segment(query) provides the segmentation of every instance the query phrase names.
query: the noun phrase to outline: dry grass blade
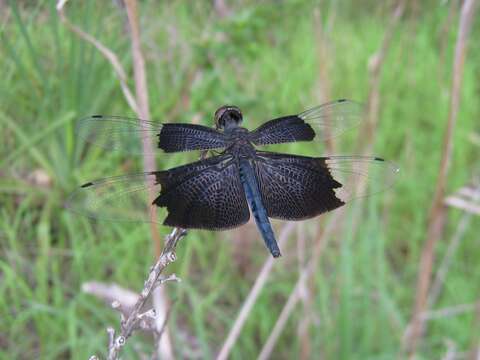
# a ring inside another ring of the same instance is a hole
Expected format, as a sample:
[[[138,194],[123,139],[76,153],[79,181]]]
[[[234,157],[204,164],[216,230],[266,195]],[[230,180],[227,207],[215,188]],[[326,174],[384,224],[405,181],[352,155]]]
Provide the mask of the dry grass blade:
[[[75,25],[69,21],[64,12],[64,6],[68,0],[62,0],[58,2],[56,7],[60,18],[67,27],[81,38],[94,46],[109,62],[112,66],[119,80],[122,90],[127,102],[134,112],[138,114],[138,108],[137,101],[127,85],[127,75],[116,54],[98,40]]]
[[[317,267],[320,256],[323,250],[338,224],[338,223],[344,215],[342,211],[337,211],[332,216],[327,226],[315,244],[312,255],[306,266],[302,270],[295,285],[295,286],[283,308],[279,317],[269,337],[263,347],[258,358],[261,359],[269,359],[276,343],[283,330],[288,319],[295,308],[295,305],[302,299],[302,293],[305,289],[310,278],[314,273]]]
[[[453,195],[447,197],[444,201],[446,205],[458,208],[468,213],[476,215],[480,215],[480,200],[478,195],[480,192],[480,186],[472,187],[474,186],[465,186],[458,191]]]
[[[367,118],[360,139],[365,139],[360,141],[360,148],[365,148],[365,152],[370,152],[373,146],[373,139],[378,121],[380,104],[380,96],[379,89],[380,85],[381,71],[391,43],[392,38],[398,23],[404,12],[406,4],[406,0],[399,0],[396,4],[393,13],[386,29],[382,43],[379,49],[369,58],[368,68],[370,75],[370,87],[367,104]]]
[[[329,60],[331,57],[329,53],[330,51],[327,37],[324,31],[319,7],[317,7],[314,12],[315,39],[317,46],[318,58],[324,60],[319,62],[319,73],[317,89],[318,93],[317,97],[320,104],[326,103],[331,97],[331,85],[329,81]],[[327,135],[325,139],[326,152],[333,155],[335,148],[335,143],[330,133],[330,128],[326,128]]]
[[[449,244],[437,272],[430,291],[428,299],[428,305],[431,306],[436,302],[440,294],[453,257],[457,250],[470,222],[472,215],[476,213],[472,209],[472,204],[478,203],[480,199],[480,187],[476,186],[464,187],[457,191],[455,196],[450,196],[445,199],[445,204],[450,206],[459,207],[465,211]],[[456,202],[448,201],[452,198],[456,198],[457,195],[462,201],[467,202],[468,206],[457,206]],[[474,183],[478,184],[478,181]]]
[[[138,24],[137,4],[135,0],[126,0],[125,4],[131,32],[132,48],[133,64],[134,76],[135,80],[136,98],[138,106],[137,114],[141,121],[149,121],[150,115],[146,77],[145,62],[141,51],[140,38],[140,34]],[[152,140],[148,137],[141,137],[144,152],[143,156],[144,168],[145,172],[155,171],[155,163]],[[156,225],[152,222],[150,226],[151,233],[154,244],[156,257],[158,257],[161,251],[161,243],[159,234]],[[152,190],[149,195],[150,204],[156,196]],[[156,219],[156,209],[151,213],[152,219]]]
[[[474,303],[470,304],[462,304],[449,307],[437,310],[432,310],[421,314],[421,318],[424,320],[433,320],[442,318],[455,316],[469,312],[475,311],[478,304]]]
[[[99,41],[70,22],[65,15],[64,8],[67,0],[60,0],[57,4],[57,11],[62,21],[67,27],[81,38],[95,46],[100,52],[111,64],[119,80],[124,95],[128,104],[140,119],[148,120],[150,116],[146,78],[145,62],[141,50],[140,39],[140,35],[138,23],[137,4],[136,0],[126,0],[125,4],[131,32],[132,51],[136,96],[134,97],[127,84],[127,75],[116,55],[109,49]],[[161,330],[162,336],[159,337],[159,346],[158,350],[164,358],[173,358],[173,351],[169,337],[168,330],[164,325],[165,319],[163,315],[167,313],[167,300],[166,295],[161,288],[154,293],[154,302],[158,315],[156,318],[157,330]],[[151,139],[142,137],[144,171],[155,171],[155,163],[153,155],[153,145]],[[161,248],[161,240],[155,223],[151,222],[150,228],[152,239],[154,244],[156,257],[160,260]],[[118,351],[123,344],[115,342],[111,342],[109,358],[115,359],[118,355]],[[155,195],[151,190],[149,193],[149,199],[153,201]],[[156,209],[150,213],[152,219],[156,217]],[[181,233],[181,229],[175,229],[172,233],[172,237],[176,233]],[[112,350],[112,344],[115,346],[119,345],[118,350]]]
[[[214,8],[216,13],[220,18],[224,18],[228,16],[231,12],[226,3],[225,0],[214,0],[213,3]]]
[[[476,304],[475,314],[475,318],[473,326],[472,333],[480,334],[480,299]],[[480,337],[477,335],[476,339],[472,342],[471,350],[472,358],[478,360],[480,359]]]
[[[379,86],[381,70],[390,45],[391,39],[396,28],[397,23],[403,14],[406,4],[406,0],[400,0],[397,4],[381,45],[378,51],[372,55],[369,65],[370,77],[370,88],[367,107],[367,120],[364,128],[362,132],[367,134],[367,137],[363,136],[360,139],[369,139],[367,144],[360,142],[359,146],[364,149],[368,153],[373,145],[373,139],[378,118],[379,106]],[[342,213],[338,212],[331,221],[328,228],[322,235],[316,243],[315,249],[310,261],[301,274],[272,331],[259,356],[260,360],[269,358],[273,350],[275,344],[296,304],[300,299],[300,293],[306,286],[309,277],[317,265],[323,245],[325,241],[324,239],[342,219]],[[318,13],[316,17],[317,40],[324,41],[324,37],[320,27]],[[327,148],[331,150],[335,144],[326,142]],[[326,51],[326,48],[322,41],[321,51]],[[365,183],[358,183],[358,188],[365,186]]]
[[[301,275],[294,289],[290,295],[284,307],[281,312],[273,329],[269,337],[263,347],[258,357],[259,360],[265,360],[270,358],[272,354],[275,345],[288,320],[296,305],[300,299],[300,288],[306,286],[307,274],[305,271]]]
[[[300,359],[307,359],[311,358],[311,337],[309,331],[312,317],[314,312],[313,307],[313,297],[311,296],[312,292],[309,286],[312,282],[305,281],[301,283],[301,287],[299,290],[299,296],[302,303],[302,314],[297,326],[297,333],[300,339],[302,339],[300,346],[299,355]],[[306,271],[307,259],[307,254],[308,254],[305,230],[305,224],[299,224],[298,227],[297,245],[298,261],[298,270],[299,278]]]
[[[418,275],[416,297],[412,317],[409,325],[405,334],[405,340],[404,347],[411,359],[415,356],[416,350],[424,329],[424,323],[422,320],[421,315],[425,310],[427,304],[428,294],[430,287],[432,268],[434,261],[434,252],[436,244],[442,235],[445,216],[444,200],[447,177],[452,150],[453,142],[453,133],[457,120],[460,103],[460,93],[463,74],[463,70],[467,47],[467,41],[473,20],[475,11],[476,4],[476,0],[466,0],[462,6],[458,34],[455,47],[450,104],[447,126],[445,133],[440,168],[435,193],[432,204],[429,219],[426,242],[422,251]]]
[[[138,107],[138,117],[144,121],[150,120],[150,114],[146,76],[145,61],[141,49],[140,33],[138,21],[138,17],[137,4],[136,0],[126,0],[125,2],[131,35],[131,43],[135,84],[136,96]],[[157,331],[160,335],[156,338],[158,342],[157,347],[157,352],[162,358],[169,359],[173,359],[173,350],[168,329],[167,320],[168,314],[167,309],[169,308],[167,295],[164,287],[158,287],[153,290],[153,302],[156,313],[155,322]],[[153,144],[151,138],[146,137],[142,137],[144,170],[148,172],[155,170],[155,161],[153,153]],[[154,245],[156,258],[161,254],[161,243],[160,238],[156,224],[152,221],[150,225],[151,234]],[[156,195],[152,190],[149,194],[149,202],[152,203]],[[157,214],[156,208],[150,214],[154,220]]]
[[[227,359],[236,341],[251,310],[261,291],[265,285],[273,266],[275,260],[272,256],[268,255],[268,257],[261,269],[251,290],[243,304],[237,317],[217,357],[217,360],[223,360]],[[283,228],[278,240],[279,247],[281,247],[295,227],[295,223],[289,222]]]
[[[399,22],[404,13],[407,0],[398,0],[395,6],[390,20],[387,27],[381,44],[377,51],[371,55],[368,63],[369,77],[370,84],[366,109],[366,120],[359,134],[357,146],[360,153],[366,154],[370,153],[374,145],[375,135],[379,117],[380,105],[380,84],[381,74],[385,59],[390,48],[392,38]],[[367,185],[367,183],[364,179],[356,182],[356,191],[360,194]],[[360,221],[357,216],[352,227],[352,232],[354,233]],[[358,170],[364,173],[367,169],[366,164]]]

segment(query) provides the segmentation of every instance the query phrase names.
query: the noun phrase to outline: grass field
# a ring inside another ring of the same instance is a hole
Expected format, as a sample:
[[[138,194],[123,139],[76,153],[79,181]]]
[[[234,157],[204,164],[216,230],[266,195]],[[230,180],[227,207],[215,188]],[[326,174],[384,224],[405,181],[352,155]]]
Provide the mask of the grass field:
[[[155,257],[148,225],[88,220],[66,211],[62,206],[68,194],[85,181],[141,170],[141,159],[85,145],[75,137],[75,120],[94,113],[135,116],[125,100],[111,66],[95,48],[68,30],[60,21],[53,1],[12,1],[0,7],[0,135],[0,359],[88,358],[91,354],[106,355],[107,325],[118,326],[118,315],[98,299],[81,291],[82,284],[88,281],[114,282],[138,292]],[[450,101],[453,56],[458,26],[458,8],[446,28],[451,3],[427,0],[414,8],[409,4],[392,37],[380,76],[380,111],[372,153],[394,161],[402,169],[393,188],[353,204],[343,210],[345,218],[324,244],[307,296],[297,304],[275,346],[272,358],[351,359],[393,359],[401,357],[402,338],[412,315],[420,257],[426,237],[428,216],[437,180]],[[221,19],[209,2],[164,2],[144,1],[139,4],[143,50],[147,67],[151,118],[167,122],[192,122],[212,126],[213,111],[222,104],[233,103],[244,109],[245,126],[251,129],[270,118],[303,110],[325,100],[348,98],[366,102],[370,88],[369,59],[380,47],[394,7],[371,1],[323,1],[319,6],[303,0],[259,5],[252,1],[235,1],[230,16]],[[236,230],[218,233],[191,231],[177,248],[177,261],[166,270],[177,274],[183,282],[164,285],[174,303],[169,325],[177,358],[213,358],[218,352],[268,253],[252,223]],[[467,358],[480,339],[480,312],[469,305],[479,302],[480,286],[480,217],[471,218],[448,267],[440,293],[428,310],[466,309],[457,313],[443,312],[429,320],[417,354],[418,359],[440,359],[452,347],[458,359]],[[298,278],[303,256],[308,258],[319,233],[334,216],[329,214],[299,224],[288,240],[233,349],[231,359],[253,359],[259,354]],[[480,42],[470,41],[464,68],[460,107],[453,137],[453,150],[447,184],[448,195],[479,174],[480,90]],[[66,14],[70,20],[114,51],[129,74],[128,84],[134,88],[129,34],[124,10],[113,2],[88,1],[67,3]],[[434,276],[465,213],[449,207],[444,232],[435,249]],[[122,352],[125,359],[139,358],[139,352],[151,353],[153,347],[150,335],[135,334]],[[198,158],[198,153],[175,155],[158,154],[157,167],[163,170]],[[304,155],[323,154],[322,144],[303,143],[275,148]],[[337,140],[336,153],[347,154],[355,151],[358,131],[352,130]],[[480,22],[475,22],[469,39],[480,38]],[[277,235],[285,224],[275,220]],[[171,229],[161,226],[161,235],[167,235]],[[309,319],[306,332],[298,326]]]

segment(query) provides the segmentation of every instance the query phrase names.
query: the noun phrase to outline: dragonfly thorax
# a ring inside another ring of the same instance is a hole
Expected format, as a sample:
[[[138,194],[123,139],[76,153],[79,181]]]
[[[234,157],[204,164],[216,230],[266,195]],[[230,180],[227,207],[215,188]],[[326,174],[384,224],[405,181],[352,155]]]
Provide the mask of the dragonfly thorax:
[[[246,128],[240,127],[236,127],[232,128],[228,128],[224,131],[228,136],[228,142],[227,151],[236,157],[245,157],[249,158],[255,155],[256,150],[250,140],[249,136],[249,132]]]

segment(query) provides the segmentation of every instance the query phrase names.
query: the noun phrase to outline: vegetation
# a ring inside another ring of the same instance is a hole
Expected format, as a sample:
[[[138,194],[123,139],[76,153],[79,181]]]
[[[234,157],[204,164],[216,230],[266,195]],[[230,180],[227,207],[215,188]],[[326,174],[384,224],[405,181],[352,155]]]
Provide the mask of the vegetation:
[[[88,358],[91,354],[106,355],[106,326],[118,324],[118,314],[99,300],[81,290],[83,283],[93,280],[112,282],[139,292],[154,257],[149,225],[95,221],[73,215],[62,208],[67,195],[82,183],[93,179],[141,170],[141,159],[92,147],[78,141],[74,129],[75,119],[97,113],[135,116],[125,100],[110,64],[95,48],[67,29],[60,20],[53,1],[11,2],[1,8],[0,68],[2,75],[0,93],[0,358]],[[429,1],[408,6],[392,37],[380,76],[380,113],[372,153],[398,163],[402,171],[393,188],[347,207],[344,221],[324,245],[306,301],[298,303],[274,348],[275,358],[292,358],[303,352],[308,358],[391,359],[400,355],[404,333],[412,315],[420,257],[426,237],[428,216],[437,178],[449,108],[453,54],[458,26],[458,7],[445,2]],[[272,117],[300,111],[328,99],[345,98],[367,101],[370,86],[369,59],[381,46],[393,7],[375,2],[323,2],[319,5],[304,1],[256,4],[252,1],[236,1],[227,17],[221,17],[209,2],[167,2],[144,1],[139,4],[143,49],[147,67],[151,117],[166,122],[197,122],[211,126],[215,108],[230,102],[243,109],[249,129]],[[177,357],[212,358],[218,352],[268,253],[252,224],[237,230],[219,233],[192,231],[177,246],[177,261],[166,270],[177,274],[183,282],[165,284],[173,306],[169,326]],[[298,278],[300,234],[305,237],[307,255],[333,213],[298,224],[254,306],[232,352],[231,359],[255,358],[262,348]],[[465,64],[461,100],[448,179],[448,195],[468,183],[479,170],[479,124],[480,42],[471,40]],[[480,290],[479,243],[480,218],[471,218],[447,272],[440,295],[429,309],[436,310],[477,303]],[[88,1],[68,3],[65,11],[70,20],[114,51],[130,74],[132,63],[125,11],[115,2]],[[440,358],[452,343],[457,353],[465,354],[478,344],[479,314],[470,308],[457,314],[443,313],[429,321],[418,351],[419,359]],[[445,230],[436,250],[435,274],[465,212],[449,207]],[[137,335],[129,340],[122,356],[137,359],[139,351],[150,353],[153,347],[150,336]],[[165,169],[196,159],[198,154],[157,155],[158,168]],[[358,150],[355,130],[338,139],[336,152],[344,155]],[[324,154],[321,143],[282,146],[282,150],[305,155]],[[305,318],[311,319],[306,337],[298,336],[299,326]],[[480,29],[477,20],[470,37],[479,39]],[[274,222],[278,234],[285,224]],[[163,236],[171,229],[160,227]],[[127,84],[134,86],[131,75]]]

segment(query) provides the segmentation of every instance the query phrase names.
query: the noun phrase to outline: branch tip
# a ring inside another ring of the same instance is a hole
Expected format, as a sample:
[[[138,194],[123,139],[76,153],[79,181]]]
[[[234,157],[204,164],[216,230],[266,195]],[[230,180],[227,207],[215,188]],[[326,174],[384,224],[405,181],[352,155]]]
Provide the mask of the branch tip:
[[[117,309],[121,308],[121,304],[118,300],[114,300],[111,304],[111,306],[113,309]]]

